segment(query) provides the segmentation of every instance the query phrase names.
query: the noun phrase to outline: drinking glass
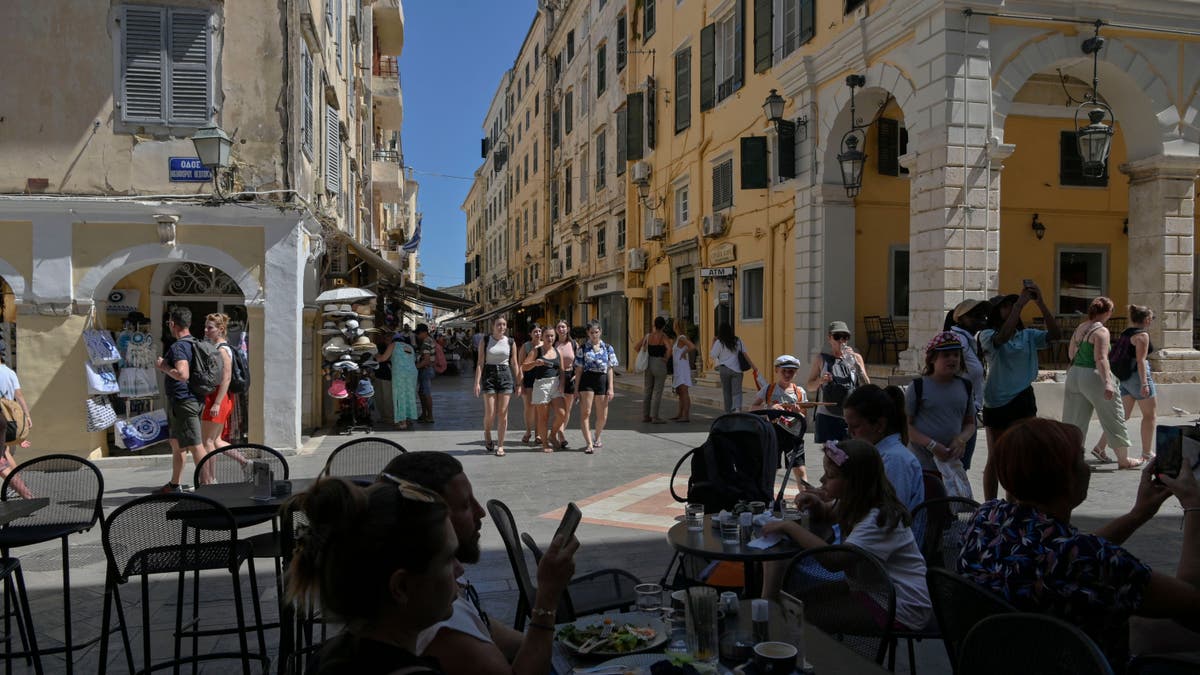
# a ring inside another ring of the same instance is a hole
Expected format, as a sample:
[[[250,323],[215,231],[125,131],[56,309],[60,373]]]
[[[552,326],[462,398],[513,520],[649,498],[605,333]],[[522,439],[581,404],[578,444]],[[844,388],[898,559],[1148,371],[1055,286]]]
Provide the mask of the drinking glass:
[[[685,508],[685,518],[688,531],[703,531],[704,527],[704,521],[705,509],[703,504],[695,503],[688,503]]]
[[[658,612],[662,607],[662,586],[656,583],[645,583],[635,586],[635,590],[637,601],[637,610],[644,612]]]
[[[717,663],[719,654],[718,612],[718,592],[712,587],[693,587],[688,589],[688,597],[686,611],[686,618],[689,650],[694,660],[711,664]]]
[[[720,533],[722,543],[728,545],[737,545],[741,543],[740,536],[740,528],[737,519],[730,517],[720,522]]]
[[[782,519],[785,521],[793,521],[797,522],[801,521],[801,510],[794,505],[789,504],[784,506],[782,514]]]

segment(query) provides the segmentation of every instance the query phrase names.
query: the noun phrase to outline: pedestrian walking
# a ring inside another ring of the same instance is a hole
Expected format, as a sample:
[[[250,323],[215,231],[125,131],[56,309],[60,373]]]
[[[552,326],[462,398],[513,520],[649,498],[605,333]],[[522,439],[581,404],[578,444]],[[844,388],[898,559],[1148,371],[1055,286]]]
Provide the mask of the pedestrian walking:
[[[710,370],[715,363],[720,378],[724,412],[731,413],[741,409],[743,398],[742,381],[745,372],[754,370],[754,364],[745,350],[743,342],[734,334],[731,323],[725,322],[718,326],[716,338],[710,349]]]
[[[33,426],[31,414],[16,373],[5,362],[4,352],[0,349],[0,402],[0,428],[3,434],[3,452],[0,458],[0,480],[7,478],[16,465],[15,457],[12,448],[15,445],[25,449],[31,446],[28,435]],[[32,495],[21,479],[15,479],[11,484],[23,498],[30,498]]]
[[[172,452],[172,472],[170,481],[160,488],[158,492],[167,493],[181,491],[180,482],[185,461],[184,454],[189,452],[196,466],[206,454],[200,420],[203,401],[190,389],[189,380],[195,349],[199,348],[189,329],[192,319],[190,308],[177,306],[170,309],[167,327],[175,341],[168,349],[166,354],[157,358],[155,367],[166,375],[164,389],[167,402],[167,412],[169,427],[169,442]]]
[[[390,383],[392,404],[392,416],[397,430],[411,430],[419,417],[417,401],[418,375],[415,351],[412,345],[404,339],[400,332],[393,334],[388,347],[376,355],[376,361],[387,362],[391,365],[391,379]]]
[[[505,457],[504,441],[507,428],[509,402],[515,388],[519,397],[523,389],[517,378],[519,364],[514,340],[506,335],[508,321],[502,316],[493,320],[491,334],[481,341],[477,350],[475,378],[475,395],[484,397],[484,415],[483,424],[486,449],[490,452],[494,450],[497,457]],[[491,435],[494,423],[496,429],[498,444],[493,443]]]
[[[1046,305],[1039,287],[1030,280],[1019,294],[999,295],[991,299],[987,327],[978,333],[978,342],[987,365],[987,377],[984,384],[984,404],[982,415],[989,452],[983,475],[984,498],[988,500],[997,498],[998,480],[995,468],[995,449],[1001,435],[1016,422],[1037,416],[1037,402],[1032,385],[1038,374],[1038,351],[1049,347],[1050,341],[1059,339],[1060,330],[1053,314]],[[1021,319],[1022,310],[1030,302],[1035,302],[1040,310],[1047,329],[1025,328]]]
[[[976,299],[962,300],[952,311],[949,326],[944,329],[952,332],[963,346],[964,376],[972,383],[976,421],[976,433],[968,440],[962,462],[965,469],[969,469],[975,449],[980,416],[983,406],[983,397],[985,366],[976,336],[985,326],[990,307],[990,302]]]
[[[421,407],[421,415],[417,418],[417,422],[434,423],[432,396],[432,382],[436,374],[435,364],[438,347],[431,337],[428,326],[422,323],[417,325],[414,333],[418,375],[418,395]]]
[[[679,401],[677,415],[670,420],[682,423],[690,422],[691,399],[689,391],[692,385],[692,375],[691,358],[697,350],[697,345],[686,335],[687,323],[685,319],[675,319],[675,330],[677,334],[672,346],[673,372],[673,385]]]
[[[541,438],[535,433],[536,425],[536,414],[533,408],[532,401],[533,387],[535,375],[532,371],[526,371],[522,368],[517,371],[521,376],[521,395],[524,403],[523,412],[525,432],[521,440],[525,444],[541,445]],[[519,363],[523,364],[526,358],[531,352],[536,344],[540,343],[542,337],[543,329],[535,324],[531,327],[528,340],[522,345],[519,359]]]
[[[576,397],[575,363],[576,347],[571,337],[570,324],[564,319],[560,319],[555,326],[554,348],[560,353],[562,376],[559,394],[553,401],[554,427],[554,441],[563,449],[567,449],[569,445],[565,433]]]
[[[948,330],[935,335],[925,348],[925,366],[922,377],[913,380],[906,393],[906,409],[910,447],[926,472],[936,472],[942,477],[948,496],[972,498],[971,489],[961,462],[968,440],[975,432],[976,420],[972,383],[964,377],[963,348],[957,337]]]
[[[1147,356],[1155,351],[1147,330],[1155,318],[1152,311],[1148,306],[1130,305],[1128,309],[1132,325],[1124,330],[1116,343],[1110,351],[1110,367],[1120,383],[1119,389],[1122,399],[1126,428],[1135,402],[1141,411],[1141,437],[1142,445],[1141,456],[1143,460],[1152,459],[1156,426],[1156,389]],[[1092,454],[1106,455],[1107,435],[1103,432]]]
[[[645,348],[649,357],[644,376],[643,423],[661,424],[667,422],[660,417],[661,402],[668,372],[668,364],[672,356],[670,352],[671,341],[665,332],[667,321],[664,316],[656,316],[653,323],[653,330],[642,338],[633,348],[636,353]]]
[[[1112,315],[1114,305],[1110,298],[1099,296],[1090,303],[1087,318],[1080,322],[1072,336],[1068,350],[1071,365],[1068,370],[1063,403],[1062,421],[1077,426],[1085,436],[1094,411],[1116,455],[1119,470],[1138,468],[1145,460],[1128,458],[1128,451],[1131,444],[1117,392],[1119,383],[1111,371],[1109,360],[1110,336],[1105,324]],[[1112,463],[1111,459],[1103,449],[1093,448],[1091,455],[1101,463]]]
[[[751,409],[768,409],[786,411],[793,414],[774,418],[772,423],[787,433],[777,435],[781,439],[780,450],[786,453],[786,465],[795,467],[794,472],[799,485],[803,485],[807,480],[803,445],[798,438],[806,428],[806,411],[801,405],[808,400],[806,391],[794,382],[801,364],[794,356],[784,354],[774,360],[775,381],[761,388],[751,405]],[[785,445],[782,441],[786,439],[792,442]]]
[[[221,437],[234,407],[234,400],[229,391],[233,368],[233,349],[227,342],[227,335],[229,316],[223,313],[213,313],[206,316],[205,325],[205,339],[216,347],[222,366],[221,380],[217,388],[205,398],[200,416],[203,441],[206,454],[231,445]],[[212,463],[208,462],[205,480],[211,480]]]
[[[619,365],[615,352],[611,346],[601,340],[601,328],[599,322],[593,321],[587,324],[587,340],[581,345],[580,353],[576,355],[575,367],[581,413],[581,427],[586,454],[592,454],[595,449],[602,448],[601,436],[607,419],[608,407],[615,394],[614,383],[614,368]],[[594,435],[590,426],[593,402],[595,406],[596,422]]]
[[[827,334],[828,350],[820,352],[813,358],[806,384],[806,388],[817,391],[817,401],[832,404],[818,407],[814,417],[814,440],[819,443],[843,440],[849,436],[843,413],[842,404],[852,391],[859,386],[870,383],[862,357],[850,345],[851,333],[847,324],[842,321],[832,321],[828,327]]]
[[[542,330],[541,338],[528,353],[522,366],[525,371],[533,373],[533,390],[531,401],[535,416],[535,434],[541,441],[542,452],[553,453],[555,444],[550,425],[550,411],[551,403],[558,394],[561,384],[561,357],[554,346],[555,336],[550,330]]]

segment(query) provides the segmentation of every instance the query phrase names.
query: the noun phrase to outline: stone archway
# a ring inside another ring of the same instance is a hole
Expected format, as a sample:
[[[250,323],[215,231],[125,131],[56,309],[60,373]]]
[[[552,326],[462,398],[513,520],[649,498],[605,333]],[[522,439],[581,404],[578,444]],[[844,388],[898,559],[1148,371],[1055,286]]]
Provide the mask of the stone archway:
[[[155,244],[146,244],[128,248],[110,256],[90,270],[76,286],[75,295],[82,302],[91,302],[112,290],[114,284],[130,272],[153,264],[190,262],[220,269],[232,279],[242,291],[247,305],[261,305],[264,301],[264,291],[256,273],[247,268],[227,253],[214,247],[181,244],[170,248]]]

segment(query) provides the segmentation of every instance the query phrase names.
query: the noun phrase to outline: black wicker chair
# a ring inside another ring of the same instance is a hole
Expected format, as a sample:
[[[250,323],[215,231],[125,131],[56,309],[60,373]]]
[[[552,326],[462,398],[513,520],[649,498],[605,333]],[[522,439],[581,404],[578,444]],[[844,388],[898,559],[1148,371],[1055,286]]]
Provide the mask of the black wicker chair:
[[[1126,670],[1126,675],[1200,675],[1200,657],[1183,654],[1164,654],[1160,655],[1141,655],[1132,659]]]
[[[970,630],[962,644],[957,672],[979,675],[1010,675],[1017,672],[1023,675],[1112,675],[1114,671],[1097,645],[1081,630],[1059,619],[1044,614],[1028,613],[1006,613],[983,619]]]
[[[392,459],[407,452],[400,444],[378,437],[365,437],[346,442],[335,449],[329,458],[322,472],[323,476],[357,477],[374,476],[380,473]]]
[[[37,675],[42,675],[43,669],[36,643],[36,637],[32,630],[32,618],[24,580],[19,560],[15,558],[0,558],[0,577],[3,581],[5,598],[5,622],[3,640],[5,644],[5,653],[4,658],[6,675],[11,672],[11,661],[16,655],[12,650],[12,633],[10,620],[15,617],[23,645]],[[9,609],[10,604],[15,604],[15,614],[10,614]]]
[[[107,664],[112,605],[115,607],[129,671],[134,672],[133,651],[119,588],[133,577],[141,577],[142,643],[143,673],[173,664],[177,673],[179,664],[221,659],[239,659],[244,673],[250,673],[250,658],[263,662],[264,669],[269,665],[262,625],[258,591],[253,562],[253,550],[249,543],[238,539],[236,521],[228,509],[208,498],[186,493],[172,493],[141,497],[117,507],[102,523],[102,542],[108,564],[105,584],[100,663]],[[199,582],[193,583],[192,616],[185,629],[183,618],[186,573],[223,569],[230,574],[237,625],[232,628],[199,630]],[[177,574],[177,591],[174,632],[174,659],[153,665],[151,653],[151,610],[149,592],[149,576],[161,574]],[[254,655],[249,651],[239,569],[243,563],[247,563],[259,651]],[[199,637],[237,634],[240,651],[200,654],[198,647]],[[181,639],[191,637],[192,655],[181,657]]]
[[[853,545],[837,545],[806,550],[790,560],[783,581],[781,589],[804,602],[805,620],[843,643],[855,652],[882,665],[891,644],[896,602],[894,585],[883,566],[874,556]]]
[[[1019,611],[998,595],[960,575],[946,569],[930,568],[927,572],[927,583],[935,615],[949,660],[956,672],[961,645],[972,628],[984,619],[997,614],[1010,613]]]
[[[912,515],[914,523],[921,522],[920,528],[914,527],[914,535],[919,530],[918,544],[929,568],[955,569],[958,556],[962,548],[964,535],[970,524],[975,512],[979,507],[979,503],[969,499],[958,497],[940,497],[927,500],[915,508]]]
[[[635,588],[641,581],[629,571],[616,568],[608,568],[574,577],[569,584],[559,603],[557,618],[558,622],[573,621],[579,617],[597,613],[632,607],[636,604],[636,593]],[[533,556],[536,563],[540,563],[543,552],[529,533],[521,533],[521,539]]]
[[[104,481],[99,469],[89,461],[72,455],[50,454],[21,463],[6,477],[0,490],[0,500],[9,501],[22,499],[19,488],[36,498],[49,498],[49,505],[30,515],[13,521],[0,530],[0,556],[9,557],[11,549],[38,544],[60,539],[62,554],[64,638],[62,647],[41,649],[40,654],[65,653],[66,673],[73,673],[73,651],[77,646],[73,643],[70,549],[67,539],[72,535],[88,531],[100,520]]]

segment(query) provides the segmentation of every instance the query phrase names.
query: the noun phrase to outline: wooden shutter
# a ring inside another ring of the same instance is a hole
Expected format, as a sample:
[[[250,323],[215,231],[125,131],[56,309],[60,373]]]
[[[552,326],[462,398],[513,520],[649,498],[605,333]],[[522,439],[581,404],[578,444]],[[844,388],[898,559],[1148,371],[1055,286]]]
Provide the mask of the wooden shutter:
[[[655,33],[656,29],[656,13],[655,0],[644,0],[644,31],[643,40],[647,39]]]
[[[769,187],[769,173],[767,161],[767,140],[765,136],[751,136],[740,138],[741,152],[741,189],[763,189]]]
[[[626,155],[628,128],[627,106],[623,105],[617,112],[617,155],[616,174],[619,176],[625,173],[626,169],[626,164],[628,160]]]
[[[899,167],[898,158],[898,148],[899,144],[898,133],[899,126],[897,120],[886,118],[880,118],[877,123],[877,139],[878,171],[879,175],[897,176]]]
[[[166,123],[166,112],[163,103],[166,82],[164,76],[165,32],[164,28],[165,10],[153,7],[131,7],[124,8],[123,31],[122,115],[124,120]]]
[[[302,147],[306,152],[309,158],[313,159],[313,96],[314,82],[313,61],[306,47],[302,44],[302,114],[301,127]]]
[[[168,124],[201,125],[210,120],[209,91],[209,15],[205,12],[177,10],[173,9],[170,13],[169,109]]]
[[[653,149],[656,145],[656,84],[653,77],[647,77],[646,105],[645,113],[646,117],[646,148]]]
[[[599,96],[604,92],[606,84],[606,45],[601,44],[597,51],[597,96]],[[622,51],[618,47],[618,55]]]
[[[899,131],[899,149],[898,153],[901,158],[908,153],[908,132],[906,127],[901,127]],[[899,172],[901,175],[905,175],[909,174],[909,169],[899,164]]]
[[[336,109],[326,104],[325,115],[325,131],[326,135],[325,154],[325,183],[327,191],[334,194],[340,194],[341,174],[341,144],[338,115]]]
[[[772,8],[773,0],[754,0],[754,72],[758,73],[767,71],[771,66],[773,56],[772,33]]]
[[[596,185],[597,189],[603,188],[606,183],[606,132],[601,131],[596,138]]]
[[[815,10],[816,0],[799,0],[800,4],[800,19],[799,44],[804,44],[812,40],[815,34]]]
[[[784,120],[778,123],[778,153],[778,161],[777,174],[781,180],[796,178],[796,125],[793,121]]]
[[[568,91],[565,96],[563,115],[564,115],[564,135],[568,135],[572,132],[573,128],[574,105],[573,104],[573,91]]]
[[[709,24],[702,29],[700,39],[700,107],[701,111],[712,109],[715,103],[716,86],[715,79],[715,24]]]
[[[744,24],[745,14],[745,0],[736,0],[736,6],[734,12],[734,68],[732,76],[732,83],[730,93],[737,91],[744,85],[745,57],[744,53],[745,43],[745,28]]]
[[[640,92],[628,94],[627,99],[626,157],[628,161],[642,159],[644,147],[644,94]]]
[[[616,66],[617,72],[621,72],[625,67],[627,60],[627,30],[626,15],[623,13],[617,17]]]
[[[675,132],[679,133],[690,126],[690,100],[691,88],[690,61],[691,47],[686,47],[675,54]]]
[[[732,206],[732,172],[733,160],[731,159],[718,165],[713,168],[713,206],[714,210],[718,210]]]

